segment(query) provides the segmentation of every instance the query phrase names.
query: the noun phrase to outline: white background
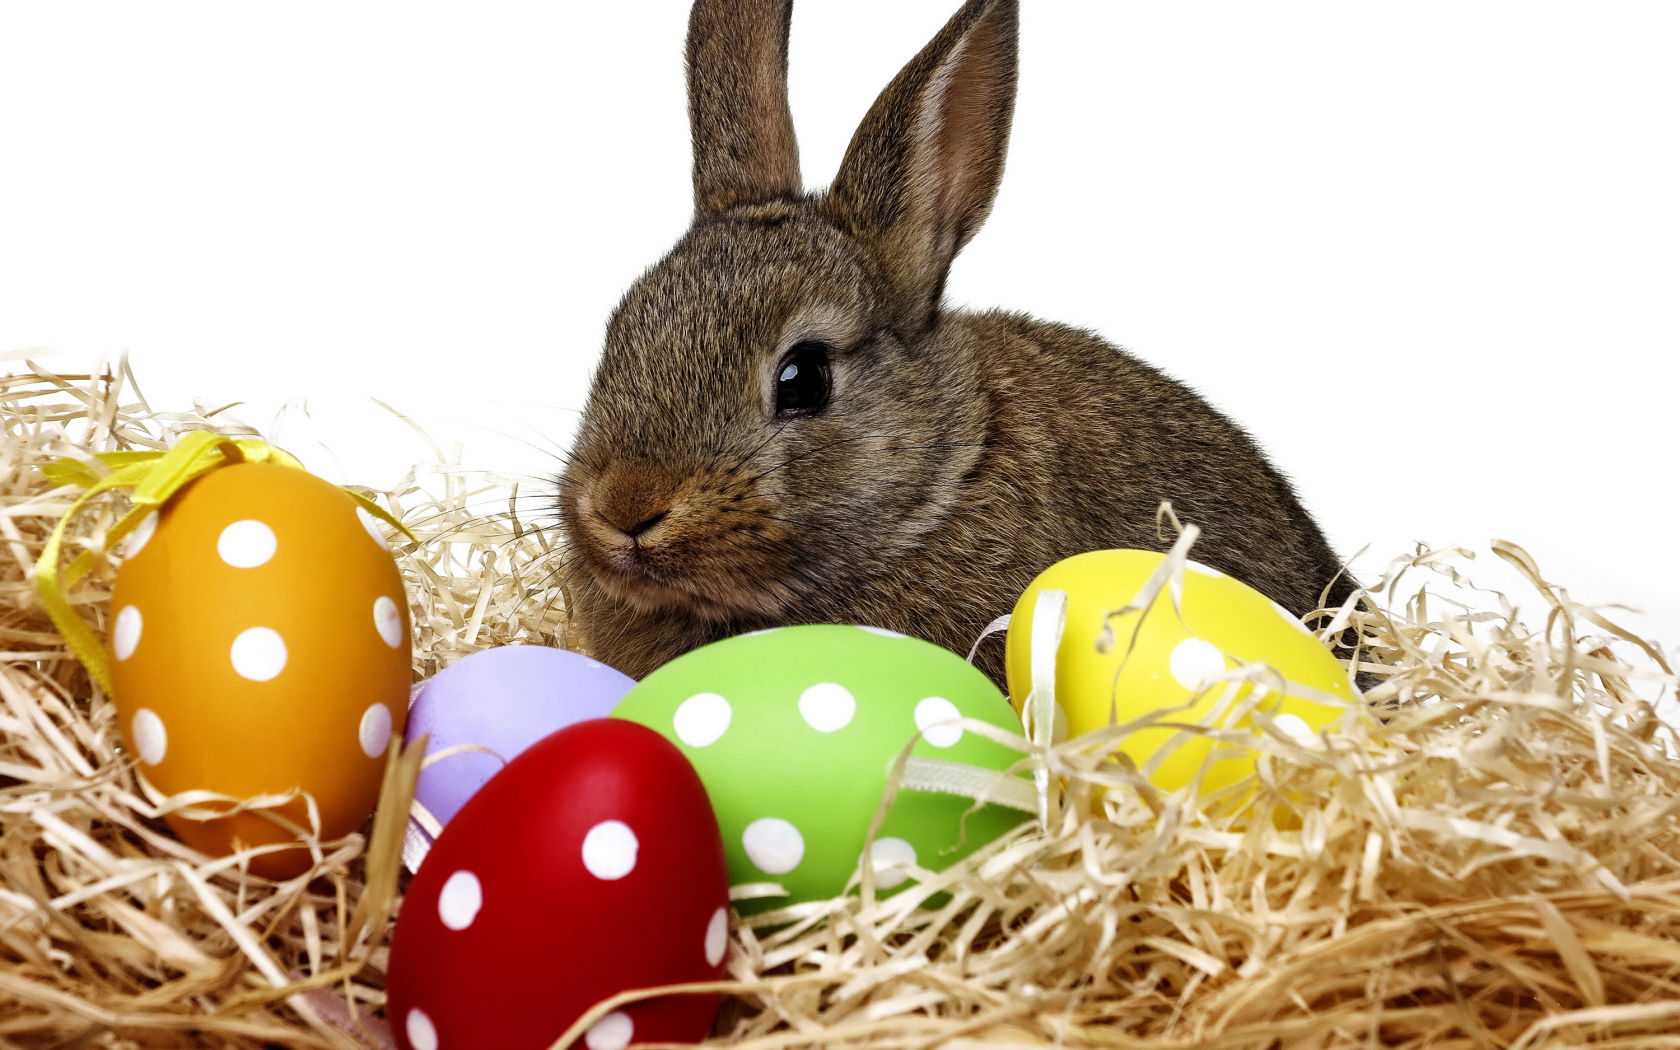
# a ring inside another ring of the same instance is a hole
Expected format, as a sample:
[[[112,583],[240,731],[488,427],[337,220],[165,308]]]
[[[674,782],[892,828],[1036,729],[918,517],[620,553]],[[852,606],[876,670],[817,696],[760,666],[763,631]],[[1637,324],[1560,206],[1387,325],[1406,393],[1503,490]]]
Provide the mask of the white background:
[[[1010,307],[1093,328],[1186,381],[1257,434],[1345,553],[1370,545],[1367,573],[1417,540],[1483,548],[1494,535],[1525,543],[1577,597],[1647,609],[1638,625],[1680,644],[1680,556],[1674,533],[1676,355],[1680,348],[1680,4],[1621,2],[1216,3],[1024,0],[1022,79],[1010,165],[994,215],[951,274],[953,303]],[[690,209],[681,50],[686,1],[568,2],[469,5],[78,3],[0,5],[0,352],[59,347],[44,363],[66,371],[126,350],[156,407],[246,401],[236,415],[265,428],[283,403],[311,408],[308,427],[293,413],[279,437],[328,477],[385,486],[429,453],[421,440],[366,399],[376,395],[467,450],[467,463],[513,473],[550,472],[586,391],[606,315],[625,286],[682,232]],[[800,0],[795,12],[791,91],[809,185],[825,184],[872,97],[954,10],[957,0]]]

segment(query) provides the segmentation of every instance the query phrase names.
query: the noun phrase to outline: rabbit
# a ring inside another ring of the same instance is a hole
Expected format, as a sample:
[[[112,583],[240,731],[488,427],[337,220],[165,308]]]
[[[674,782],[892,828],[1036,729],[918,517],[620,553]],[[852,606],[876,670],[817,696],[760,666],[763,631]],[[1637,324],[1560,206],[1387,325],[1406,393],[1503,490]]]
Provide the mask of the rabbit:
[[[571,621],[590,654],[636,678],[711,640],[778,625],[839,622],[891,629],[964,653],[990,620],[1008,611],[1036,574],[1058,560],[1093,549],[1168,547],[1156,521],[1163,500],[1204,532],[1192,556],[1255,587],[1296,615],[1348,599],[1355,586],[1285,479],[1244,431],[1182,384],[1086,330],[1004,311],[949,311],[940,304],[949,265],[988,214],[1002,174],[1017,79],[1018,0],[969,0],[878,97],[851,141],[836,179],[825,192],[804,191],[785,86],[791,0],[696,0],[686,42],[695,212],[692,225],[668,255],[633,283],[609,319],[602,356],[557,493]],[[1002,685],[1002,645],[981,645],[975,665]]]

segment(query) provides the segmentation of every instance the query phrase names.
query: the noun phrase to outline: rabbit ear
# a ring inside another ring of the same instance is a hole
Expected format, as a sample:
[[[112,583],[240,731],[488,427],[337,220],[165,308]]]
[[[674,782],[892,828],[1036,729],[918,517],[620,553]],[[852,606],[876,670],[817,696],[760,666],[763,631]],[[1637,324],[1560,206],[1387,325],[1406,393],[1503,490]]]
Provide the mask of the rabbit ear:
[[[1002,174],[1014,103],[1017,69],[1018,0],[969,0],[933,39],[894,79],[869,111],[850,144],[838,176],[823,203],[824,213],[867,243],[901,298],[901,323],[912,333],[927,325],[937,307],[951,260],[977,229],[991,208]]]
[[[787,99],[787,53],[792,0],[696,0],[692,8],[687,41],[687,68],[693,149],[693,179],[697,214],[713,214],[741,204],[801,195],[803,189],[799,171],[798,150]]]

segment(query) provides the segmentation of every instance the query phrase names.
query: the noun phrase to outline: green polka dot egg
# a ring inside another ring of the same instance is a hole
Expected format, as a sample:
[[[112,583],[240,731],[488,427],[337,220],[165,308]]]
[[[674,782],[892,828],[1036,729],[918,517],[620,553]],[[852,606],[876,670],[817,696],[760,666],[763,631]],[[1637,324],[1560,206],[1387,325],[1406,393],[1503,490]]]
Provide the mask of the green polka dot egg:
[[[1022,727],[1005,699],[985,676],[956,655],[926,642],[874,627],[807,625],[756,632],[698,648],[655,671],[626,695],[612,714],[648,726],[674,742],[700,773],[723,833],[732,884],[778,882],[788,895],[741,902],[747,912],[836,896],[858,869],[868,831],[888,782],[889,768],[919,729],[924,734],[911,751],[920,768],[999,787],[1019,805],[1029,780],[999,775],[1023,756],[956,723],[957,718],[977,719],[1018,735]],[[1021,809],[990,803],[966,818],[974,800],[960,795],[905,787],[897,796],[873,845],[871,866],[877,890],[892,890],[909,882],[914,870],[939,871],[1028,818]]]
[[[1181,619],[1165,586],[1147,611],[1113,617],[1113,644],[1103,653],[1097,644],[1109,615],[1130,604],[1165,558],[1160,552],[1104,549],[1063,560],[1036,577],[1015,607],[1007,638],[1007,677],[1012,701],[1019,709],[1032,690],[1032,624],[1040,592],[1057,589],[1067,593],[1066,625],[1056,652],[1056,699],[1071,737],[1109,726],[1111,712],[1119,725],[1167,708],[1166,721],[1189,724],[1201,722],[1227,704],[1238,710],[1251,702],[1284,734],[1309,744],[1357,700],[1346,670],[1329,649],[1288,611],[1239,580],[1192,560],[1182,574]],[[1180,732],[1169,728],[1146,728],[1130,733],[1119,746],[1157,786],[1172,792],[1192,782],[1214,748],[1206,736],[1187,737],[1157,759],[1157,752]],[[1254,755],[1225,746],[1226,756],[1209,763],[1200,783],[1204,794],[1227,786],[1254,772]],[[1262,684],[1218,685],[1217,677],[1244,664],[1266,664],[1290,684],[1281,693]],[[1247,714],[1233,723],[1263,732]]]

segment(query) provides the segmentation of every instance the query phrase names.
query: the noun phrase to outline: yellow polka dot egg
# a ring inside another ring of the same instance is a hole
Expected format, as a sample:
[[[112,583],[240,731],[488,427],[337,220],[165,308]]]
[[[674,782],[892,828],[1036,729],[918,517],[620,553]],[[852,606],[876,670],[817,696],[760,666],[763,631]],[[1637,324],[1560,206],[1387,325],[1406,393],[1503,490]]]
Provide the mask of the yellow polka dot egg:
[[[412,672],[404,588],[379,523],[343,491],[299,469],[268,463],[245,463],[214,470],[182,490],[129,536],[112,597],[109,641],[115,705],[144,777],[166,795],[201,789],[236,799],[298,791],[314,798],[324,841],[340,837],[362,825],[377,800],[389,740],[402,732]],[[171,815],[168,822],[182,841],[211,854],[226,854],[239,847],[296,842],[296,836],[262,814],[246,812],[207,821]],[[309,852],[297,846],[258,855],[251,870],[269,877],[288,877],[308,868]],[[275,812],[284,819],[309,829],[309,806],[301,795]]]
[[[1067,593],[1066,624],[1055,652],[1055,695],[1067,736],[1076,736],[1161,712],[1164,722],[1248,728],[1253,736],[1264,731],[1252,712],[1259,711],[1279,732],[1308,746],[1357,699],[1343,664],[1293,614],[1241,581],[1192,560],[1183,570],[1181,607],[1174,609],[1170,586],[1163,586],[1148,609],[1113,616],[1134,601],[1166,556],[1143,550],[1102,550],[1079,555],[1054,564],[1033,581],[1014,608],[1007,639],[1007,676],[1012,704],[1020,711],[1032,688],[1032,635],[1039,594],[1052,589]],[[1255,771],[1255,753],[1225,741],[1212,762],[1213,738],[1166,727],[1147,727],[1128,733],[1118,746],[1156,786],[1171,792],[1187,786],[1200,773],[1203,794],[1231,785]],[[1259,681],[1227,681],[1221,677],[1256,663],[1270,669]]]

